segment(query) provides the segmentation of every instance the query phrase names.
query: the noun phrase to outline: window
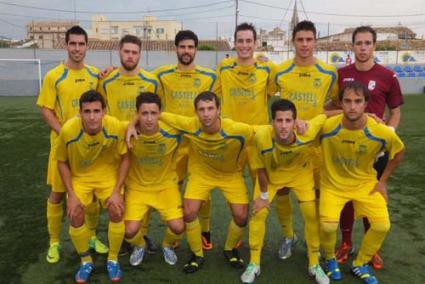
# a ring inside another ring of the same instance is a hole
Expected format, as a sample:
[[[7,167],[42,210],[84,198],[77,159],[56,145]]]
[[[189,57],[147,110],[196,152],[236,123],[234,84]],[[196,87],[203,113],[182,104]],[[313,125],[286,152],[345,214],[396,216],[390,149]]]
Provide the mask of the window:
[[[117,26],[111,26],[111,34],[118,34],[118,31],[119,27]]]
[[[164,28],[157,28],[156,31],[157,34],[164,34],[165,31]]]
[[[134,27],[134,32],[136,35],[140,35],[143,34],[143,27],[141,26],[134,26],[133,29]]]

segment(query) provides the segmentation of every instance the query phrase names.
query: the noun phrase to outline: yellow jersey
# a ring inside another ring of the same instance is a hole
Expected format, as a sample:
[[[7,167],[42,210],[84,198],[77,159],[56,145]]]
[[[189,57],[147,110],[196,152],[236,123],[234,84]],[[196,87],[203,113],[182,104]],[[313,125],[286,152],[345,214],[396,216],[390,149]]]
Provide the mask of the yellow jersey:
[[[167,65],[159,67],[153,72],[158,78],[160,83],[159,94],[161,96],[164,106],[163,110],[169,112],[188,116],[192,116],[195,114],[194,105],[194,100],[197,95],[205,91],[211,91],[216,93],[219,88],[219,84],[216,73],[212,69],[197,66],[192,70],[179,70],[176,64],[172,65]]]
[[[113,116],[123,121],[129,121],[133,119],[136,113],[136,97],[142,92],[148,92],[157,93],[158,91],[159,83],[155,75],[140,68],[139,69],[137,75],[129,76],[124,75],[119,72],[119,68],[113,71],[99,83],[99,91],[104,97],[106,101],[108,114]]]
[[[294,60],[290,59],[277,66],[272,76],[275,83],[280,94],[281,98],[287,99],[291,101],[295,104],[297,111],[297,118],[305,120],[309,120],[318,115],[323,113],[323,110],[328,97],[335,101],[338,97],[337,74],[336,68],[317,59],[315,64],[307,66],[299,66],[295,65]]]
[[[235,174],[240,174],[242,170],[243,162],[242,152],[245,148],[247,144],[252,143],[253,134],[253,127],[244,123],[240,123],[227,119],[221,119],[221,128],[218,133],[210,134],[202,132],[200,123],[198,117],[189,117],[163,112],[160,119],[175,128],[183,132],[184,136],[188,138],[190,147],[189,152],[188,170],[189,174],[193,174],[200,175],[209,179],[214,179],[226,177],[234,177]]]
[[[386,125],[377,123],[374,119],[368,117],[366,126],[362,129],[358,130],[351,130],[345,129],[342,125],[343,114],[329,118],[324,124],[320,136],[322,153],[324,164],[321,174],[321,188],[329,188],[339,190],[351,191],[368,186],[373,187],[377,180],[377,176],[376,171],[373,167],[377,154],[384,150],[389,152],[389,160],[393,159],[394,155],[402,150],[404,146],[398,135]]]
[[[68,68],[65,64],[61,63],[61,64],[47,72],[44,78],[42,88],[39,96],[37,100],[37,105],[41,107],[45,107],[54,111],[61,125],[62,125],[69,119],[78,114],[79,108],[79,100],[81,95],[88,90],[96,90],[98,83],[98,69],[92,66],[86,65],[81,69],[77,70]]]
[[[95,183],[103,179],[111,179],[117,177],[120,155],[124,155],[127,151],[125,140],[125,133],[128,123],[121,122],[117,119],[111,116],[105,115],[102,121],[102,129],[97,135],[89,135],[84,132],[81,117],[75,117],[66,122],[63,126],[59,134],[56,152],[56,157],[58,161],[68,162],[72,175],[72,179],[81,183]]]
[[[271,75],[275,67],[273,63],[269,62],[262,62],[256,61],[252,66],[241,66],[237,64],[237,58],[229,58],[223,60],[217,67],[217,72],[221,86],[221,107],[223,117],[252,125],[256,124],[259,125],[268,124],[269,118],[267,105],[268,97],[276,93],[276,88],[273,79]]]
[[[176,162],[175,155],[177,148],[181,141],[181,137],[178,131],[159,120],[159,132],[149,136],[140,134],[138,139],[132,141],[133,147],[129,150],[131,163],[126,182],[127,189],[145,191],[162,190],[176,187],[178,180],[176,169]]]
[[[271,125],[257,127],[254,140],[255,147],[253,169],[265,168],[268,179],[268,182],[275,185],[282,185],[290,187],[294,184],[299,184],[299,180],[313,180],[313,172],[310,160],[310,152],[316,138],[320,132],[322,126],[326,119],[326,116],[322,114],[309,121],[307,132],[302,135],[295,133],[295,143],[288,145],[282,145],[274,141],[274,131]]]

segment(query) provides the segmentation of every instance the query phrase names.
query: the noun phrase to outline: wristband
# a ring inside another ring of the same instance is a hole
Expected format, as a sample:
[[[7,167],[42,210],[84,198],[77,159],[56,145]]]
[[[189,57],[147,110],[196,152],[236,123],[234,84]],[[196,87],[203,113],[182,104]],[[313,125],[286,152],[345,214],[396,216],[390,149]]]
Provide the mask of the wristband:
[[[260,199],[264,200],[268,200],[269,198],[268,192],[260,192]]]

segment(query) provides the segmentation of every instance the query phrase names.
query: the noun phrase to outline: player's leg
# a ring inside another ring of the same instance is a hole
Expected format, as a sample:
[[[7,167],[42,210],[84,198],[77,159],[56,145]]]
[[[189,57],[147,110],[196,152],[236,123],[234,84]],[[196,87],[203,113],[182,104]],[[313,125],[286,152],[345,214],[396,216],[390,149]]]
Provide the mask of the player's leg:
[[[96,231],[98,224],[100,213],[101,207],[100,202],[96,199],[92,203],[86,206],[85,211],[85,222],[91,233],[91,238],[89,242],[89,248],[94,250],[98,253],[100,254],[104,254],[108,253],[108,247],[100,241],[100,240],[96,235]]]
[[[377,252],[380,248],[390,228],[390,221],[386,201],[380,193],[375,193],[370,195],[371,188],[365,188],[359,195],[358,199],[354,200],[354,206],[357,217],[364,216],[368,218],[371,224],[370,228],[366,233],[362,241],[357,257],[353,262],[352,271],[355,275],[361,278],[364,282],[369,281],[366,283],[378,283],[378,282],[369,269],[368,264],[371,259]]]
[[[328,276],[333,280],[339,280],[343,278],[335,258],[336,231],[337,231],[340,214],[344,206],[350,199],[342,193],[335,190],[321,188],[320,197],[320,240],[324,252],[325,262],[325,270]]]
[[[342,263],[346,262],[350,255],[354,253],[354,248],[352,244],[352,233],[354,222],[354,210],[352,202],[348,202],[344,207],[341,213],[340,220],[340,228],[342,237],[341,244],[336,251],[336,258],[338,263]]]
[[[210,220],[212,212],[211,207],[212,209],[212,205],[211,196],[209,196],[207,200],[202,203],[199,213],[199,219],[201,227],[201,234],[203,249],[206,250],[210,250],[213,248],[213,244],[211,240]]]
[[[147,201],[151,200],[152,193],[139,191],[128,187],[125,192],[125,211],[124,215],[125,225],[125,240],[134,247],[131,254],[129,260],[130,265],[134,266],[138,266],[143,260],[145,253],[145,240],[143,237],[143,230],[141,230],[142,224],[141,220],[144,220],[146,215],[149,210],[149,205]]]
[[[192,252],[192,256],[189,260],[184,267],[184,272],[189,273],[193,273],[200,269],[204,261],[204,256],[202,247],[201,234],[201,227],[199,222],[198,215],[202,202],[202,200],[194,199],[184,198],[183,202],[184,220],[186,228],[186,234],[187,240],[189,247]]]
[[[289,189],[285,188],[279,190],[276,196],[276,210],[278,217],[282,230],[283,238],[278,251],[278,255],[280,259],[285,259],[289,258],[292,254],[292,250],[297,240],[293,229],[293,225],[292,204],[289,193]]]
[[[258,276],[260,275],[261,271],[260,267],[261,261],[261,255],[266,229],[266,220],[269,213],[269,209],[264,208],[251,216],[249,222],[249,236],[250,258],[249,264],[244,272],[241,276],[241,281],[244,283],[253,283]],[[267,189],[269,196],[269,200],[271,204],[277,191],[277,187],[269,184]],[[258,182],[256,182],[253,195],[253,200],[257,199],[260,195],[260,191]]]
[[[244,267],[243,259],[240,257],[237,245],[242,238],[244,230],[247,224],[248,212],[248,199],[246,187],[242,176],[236,176],[230,180],[220,181],[219,187],[223,193],[226,200],[229,203],[232,215],[232,219],[228,227],[227,237],[225,242],[223,254],[231,266],[238,269]]]
[[[65,189],[62,182],[59,172],[57,168],[57,161],[52,158],[54,154],[52,149],[49,155],[47,178],[47,183],[51,186],[51,190],[48,198],[46,208],[47,226],[49,237],[49,248],[46,257],[47,262],[52,263],[57,263],[60,259],[60,235],[62,226],[64,211],[64,206],[63,202],[65,198]]]
[[[90,253],[88,244],[90,239],[91,234],[89,228],[86,226],[84,218],[85,214],[84,210],[84,206],[89,204],[93,201],[94,197],[93,193],[93,189],[80,185],[76,183],[73,183],[74,192],[82,206],[75,207],[76,211],[71,215],[68,214],[69,218],[69,234],[72,242],[75,248],[81,259],[81,264],[75,276],[76,282],[81,283],[85,283],[89,278],[94,268],[93,262]],[[68,212],[71,208],[69,201],[68,203]]]

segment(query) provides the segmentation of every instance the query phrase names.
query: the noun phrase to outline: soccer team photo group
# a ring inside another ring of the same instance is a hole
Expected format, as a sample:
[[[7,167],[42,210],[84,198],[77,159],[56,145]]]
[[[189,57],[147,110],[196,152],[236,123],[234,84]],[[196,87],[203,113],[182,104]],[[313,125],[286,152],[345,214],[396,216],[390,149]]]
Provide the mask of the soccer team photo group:
[[[77,254],[80,262],[71,263],[75,270],[66,281],[86,284],[94,274],[106,272],[110,281],[123,281],[139,268],[149,254],[162,254],[164,262],[156,265],[170,266],[189,277],[209,268],[206,254],[219,249],[221,257],[236,274],[230,282],[255,283],[265,274],[283,275],[285,270],[271,271],[262,265],[262,249],[266,245],[267,220],[273,202],[281,229],[279,246],[275,248],[276,262],[292,258],[295,246],[305,246],[304,270],[314,283],[327,284],[349,277],[338,267],[347,261],[358,283],[380,283],[373,271],[383,269],[385,261],[379,251],[391,226],[388,202],[387,182],[403,158],[405,147],[397,132],[404,100],[396,74],[373,60],[378,33],[369,26],[358,26],[351,34],[353,61],[339,69],[315,57],[317,33],[314,22],[306,20],[297,23],[290,32],[295,57],[278,64],[254,53],[258,44],[256,27],[250,23],[239,23],[234,30],[234,55],[222,58],[215,70],[195,64],[199,36],[189,29],[180,30],[174,38],[176,60],[149,72],[139,66],[143,40],[129,33],[119,40],[119,66],[109,66],[101,70],[85,63],[89,39],[86,31],[77,24],[67,30],[65,39],[66,59],[45,74],[37,103],[45,123],[50,129],[50,149],[46,174],[50,192],[46,201],[47,230],[45,259],[54,270],[66,254]],[[212,218],[212,190],[219,190],[228,205],[221,209],[229,214],[227,232],[214,232],[211,223],[224,221]],[[358,247],[354,247],[352,237],[354,219],[363,219],[364,230]],[[162,240],[151,236],[149,228],[156,222],[163,224]],[[302,237],[295,234],[293,214],[301,216],[303,230]],[[107,237],[98,236],[99,218],[106,216]],[[70,237],[73,250],[63,250],[63,230]],[[94,270],[95,261],[104,261],[105,271]],[[136,268],[123,271],[122,262],[127,262]],[[184,242],[191,254],[182,253]],[[160,220],[151,218],[154,212],[160,216]],[[206,279],[204,283],[215,283]]]

